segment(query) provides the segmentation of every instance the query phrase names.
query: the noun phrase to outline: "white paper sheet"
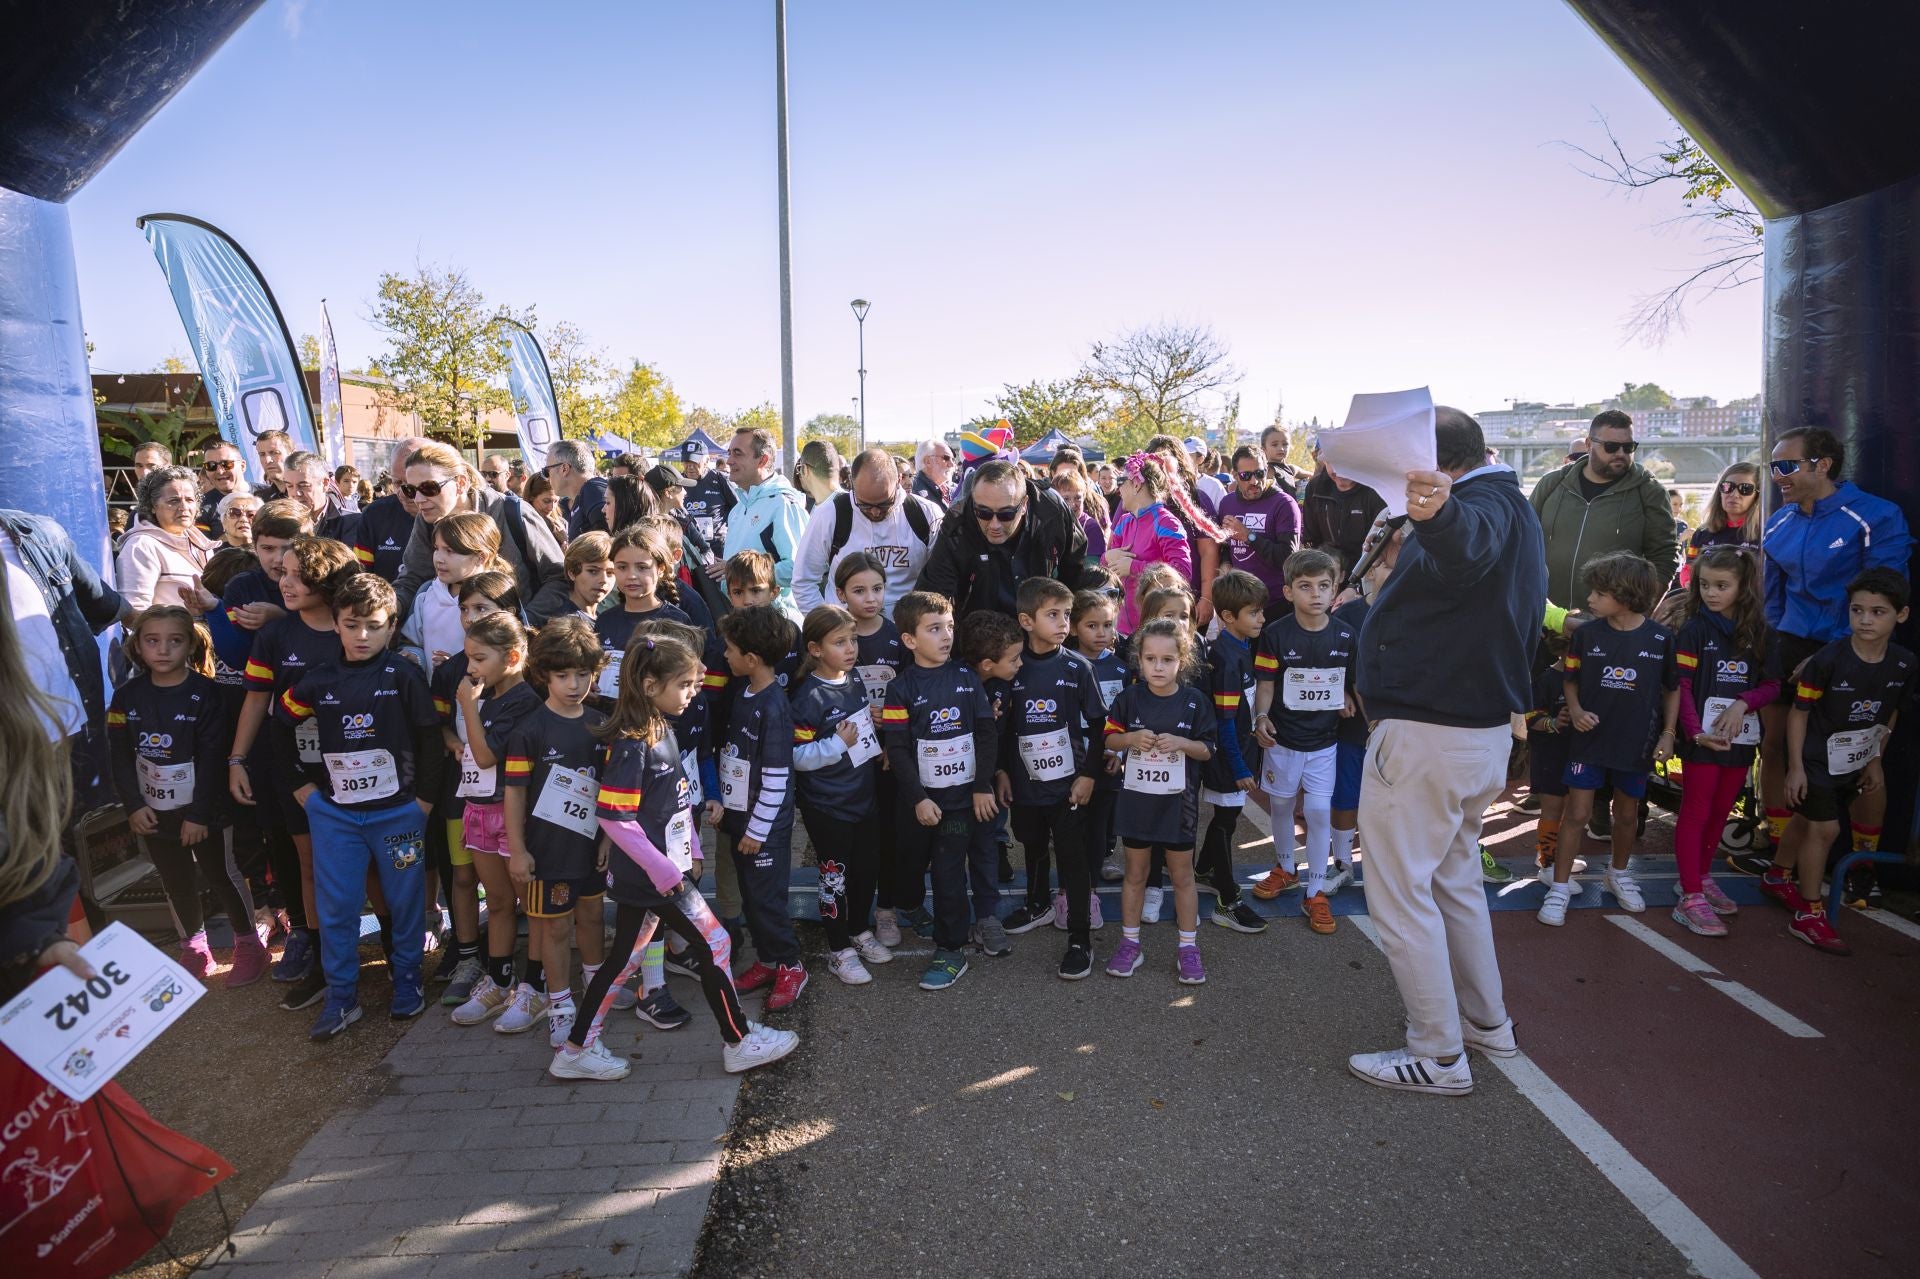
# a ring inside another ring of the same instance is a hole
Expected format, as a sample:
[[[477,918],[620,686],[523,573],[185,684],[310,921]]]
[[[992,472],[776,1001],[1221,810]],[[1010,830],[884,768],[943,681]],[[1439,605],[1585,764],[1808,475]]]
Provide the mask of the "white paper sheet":
[[[1406,513],[1406,472],[1436,469],[1434,410],[1430,388],[1423,387],[1406,391],[1354,395],[1345,424],[1320,432],[1321,458],[1336,474],[1373,488],[1385,502],[1389,516]]]

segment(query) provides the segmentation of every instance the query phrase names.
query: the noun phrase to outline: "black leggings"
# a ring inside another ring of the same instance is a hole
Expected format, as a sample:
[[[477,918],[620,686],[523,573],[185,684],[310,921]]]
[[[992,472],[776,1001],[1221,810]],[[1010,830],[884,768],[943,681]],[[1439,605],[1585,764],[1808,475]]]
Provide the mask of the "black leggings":
[[[850,948],[853,935],[867,930],[877,886],[879,848],[885,842],[876,810],[854,821],[833,817],[814,805],[803,802],[800,809],[819,869],[819,916],[830,946],[836,951]]]
[[[298,852],[288,830],[280,825],[263,823],[261,833],[264,841],[267,863],[282,906],[287,916],[290,928],[308,931],[313,930],[313,924],[307,919]]]
[[[1232,854],[1235,834],[1243,809],[1239,807],[1226,807],[1215,805],[1195,865],[1196,879],[1206,879],[1216,890],[1219,907],[1232,907],[1239,899],[1239,889],[1235,878]]]
[[[731,974],[731,948],[728,935],[693,885],[684,880],[671,895],[648,906],[616,903],[616,938],[606,953],[609,961],[616,955],[625,957],[621,968],[604,962],[583,994],[583,1008],[592,1010],[591,1018],[576,1018],[569,1040],[576,1049],[596,1041],[612,1002],[614,987],[627,985],[639,972],[644,952],[661,921],[687,943],[680,957],[696,970],[724,1041],[732,1045],[744,1039],[749,1022],[741,1007]]]
[[[213,830],[205,840],[189,849],[174,836],[159,834],[142,837],[149,859],[157,871],[183,937],[189,939],[201,931],[204,921],[199,879],[204,876],[227,915],[236,937],[253,930],[253,919],[228,869],[224,831]],[[201,874],[195,876],[196,863]]]

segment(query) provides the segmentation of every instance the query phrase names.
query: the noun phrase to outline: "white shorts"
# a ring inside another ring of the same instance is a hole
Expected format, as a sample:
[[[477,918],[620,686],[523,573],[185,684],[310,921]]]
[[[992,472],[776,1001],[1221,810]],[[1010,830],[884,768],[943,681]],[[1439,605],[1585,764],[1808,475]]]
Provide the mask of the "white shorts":
[[[1337,745],[1330,745],[1320,750],[1303,752],[1277,746],[1264,750],[1260,778],[1260,787],[1266,794],[1282,799],[1290,799],[1297,793],[1303,792],[1309,795],[1331,797],[1335,788]]]

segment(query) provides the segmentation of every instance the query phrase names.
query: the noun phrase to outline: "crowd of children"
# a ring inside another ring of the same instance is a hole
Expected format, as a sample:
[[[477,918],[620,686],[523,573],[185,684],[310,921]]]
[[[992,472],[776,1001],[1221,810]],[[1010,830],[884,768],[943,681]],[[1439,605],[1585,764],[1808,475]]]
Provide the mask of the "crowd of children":
[[[1199,889],[1214,893],[1213,922],[1244,934],[1267,930],[1234,873],[1237,824],[1250,800],[1270,815],[1277,864],[1249,886],[1264,901],[1295,890],[1311,934],[1336,930],[1330,897],[1361,882],[1355,847],[1368,727],[1355,676],[1360,626],[1392,559],[1382,555],[1342,602],[1342,565],[1318,549],[1285,559],[1281,600],[1256,576],[1229,568],[1210,581],[1211,627],[1200,627],[1163,507],[1165,475],[1143,461],[1109,554],[1126,579],[1092,568],[1078,593],[1048,577],[1019,583],[1014,615],[956,612],[944,596],[913,590],[886,610],[887,567],[862,551],[835,564],[836,598],[796,622],[779,608],[772,556],[741,549],[724,566],[728,611],[717,621],[692,584],[670,516],[575,538],[565,554],[566,606],[531,628],[490,517],[455,513],[432,524],[433,573],[407,607],[295,503],[268,501],[254,521],[254,553],[209,567],[222,606],[203,623],[177,605],[149,609],[126,629],[130,677],[112,699],[113,777],[173,906],[192,971],[212,974],[199,875],[236,928],[228,986],[273,976],[290,1010],[320,1006],[310,1034],[330,1038],[357,1021],[360,919],[371,906],[392,973],[392,1017],[419,1015],[434,984],[453,1022],[516,1035],[545,1022],[556,1077],[616,1080],[627,1065],[599,1045],[607,1015],[627,1009],[660,1030],[688,1023],[663,978],[667,965],[699,980],[734,1071],[780,1060],[798,1040],[745,1017],[739,996],[766,987],[769,1014],[793,1007],[809,982],[788,904],[796,816],[814,847],[829,973],[850,987],[870,984],[912,933],[933,943],[918,985],[939,992],[1043,926],[1065,933],[1060,979],[1092,975],[1103,918],[1096,882],[1121,882],[1119,938],[1104,959],[1109,977],[1134,977],[1171,884],[1176,982],[1202,984]],[[1647,901],[1631,870],[1640,806],[1656,763],[1680,774],[1675,922],[1699,936],[1724,936],[1737,909],[1709,872],[1722,827],[1754,764],[1763,706],[1788,698],[1789,794],[1797,809],[1760,888],[1792,911],[1792,934],[1825,951],[1845,952],[1820,907],[1825,854],[1846,818],[1857,848],[1872,846],[1884,800],[1879,748],[1912,694],[1917,659],[1889,640],[1909,603],[1904,578],[1870,569],[1848,588],[1852,633],[1785,672],[1763,619],[1756,557],[1732,545],[1700,554],[1682,598],[1662,603],[1653,569],[1629,553],[1586,564],[1588,619],[1542,637],[1534,704],[1526,718],[1544,924],[1565,925],[1595,796],[1610,790],[1613,820],[1604,891],[1636,914]],[[1025,852],[1025,899],[1001,916],[1002,849],[1015,840]],[[251,876],[233,834],[256,831],[265,863]],[[731,953],[749,937],[756,962],[735,976]],[[696,886],[714,871],[712,907]]]

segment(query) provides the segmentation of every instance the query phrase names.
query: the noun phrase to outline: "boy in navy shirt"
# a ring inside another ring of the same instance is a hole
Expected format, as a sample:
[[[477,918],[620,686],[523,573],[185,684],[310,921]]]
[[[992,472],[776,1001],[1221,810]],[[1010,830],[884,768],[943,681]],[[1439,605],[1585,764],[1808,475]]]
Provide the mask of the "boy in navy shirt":
[[[1552,883],[1537,917],[1543,924],[1563,925],[1571,888],[1572,865],[1598,790],[1610,781],[1614,789],[1611,862],[1604,881],[1623,909],[1635,914],[1645,910],[1644,899],[1629,869],[1636,833],[1639,801],[1645,796],[1651,764],[1672,754],[1678,710],[1678,680],[1673,633],[1645,616],[1659,598],[1662,586],[1652,565],[1629,552],[1615,552],[1592,559],[1581,570],[1589,587],[1588,606],[1594,619],[1573,633],[1564,662],[1567,711],[1573,734],[1564,778],[1568,787],[1561,829],[1575,831],[1575,839],[1557,845]]]
[[[996,891],[988,865],[992,852],[974,832],[987,830],[1001,810],[990,789],[998,758],[996,728],[991,706],[974,672],[951,661],[954,630],[952,605],[943,595],[915,591],[901,597],[893,617],[915,662],[890,681],[882,715],[883,742],[900,791],[896,824],[901,887],[897,899],[915,905],[930,865],[933,879],[935,957],[919,983],[926,990],[944,990],[965,975],[968,966],[962,950],[968,935],[968,882],[971,878],[976,908],[990,904]]]
[[[1027,857],[1027,903],[1006,918],[1006,932],[1023,933],[1051,923],[1065,924],[1069,943],[1058,972],[1062,979],[1079,980],[1091,972],[1092,881],[1086,841],[1091,798],[1104,766],[1105,706],[1090,661],[1064,646],[1069,636],[1073,592],[1053,578],[1035,577],[1022,581],[1017,594],[1018,621],[1027,638],[1001,720],[1000,764],[995,788]],[[1051,839],[1059,862],[1060,894],[1048,900],[1048,856]]]
[[[735,984],[742,994],[773,984],[766,1008],[773,1012],[792,1006],[806,986],[807,977],[788,911],[795,798],[792,788],[793,723],[788,699],[775,671],[792,647],[793,627],[772,605],[756,605],[731,612],[720,624],[734,685],[719,758],[720,795],[707,797],[707,820],[732,841],[732,858],[757,959]]]
[[[958,620],[954,638],[962,661],[974,672],[987,696],[997,724],[1006,712],[1012,680],[1020,670],[1024,641],[1023,631],[1014,619],[998,612],[978,611]],[[997,851],[997,880],[1002,885],[1015,879],[1010,857],[1012,843],[1007,812],[1004,807],[990,827],[989,837]],[[1010,953],[1010,947],[999,934],[998,910],[976,903],[976,913],[983,919],[994,918],[983,949],[994,957]]]
[[[373,574],[359,572],[334,592],[332,605],[341,648],[340,659],[309,672],[279,698],[274,710],[280,743],[291,751],[297,726],[311,722],[317,729],[320,763],[300,765],[302,783],[292,796],[304,809],[314,840],[313,871],[329,996],[309,1034],[314,1039],[332,1038],[358,1020],[359,924],[369,866],[377,875],[392,917],[406,924],[394,933],[391,965],[394,983],[390,1014],[396,1020],[418,1015],[425,1007],[421,973],[425,819],[441,783],[445,757],[437,713],[423,672],[403,656],[386,650],[397,622],[394,588]]]
[[[1251,644],[1264,627],[1267,589],[1258,577],[1239,570],[1226,570],[1214,579],[1211,596],[1221,630],[1206,650],[1208,689],[1213,701],[1220,748],[1203,766],[1202,798],[1212,805],[1212,813],[1195,866],[1195,878],[1206,877],[1214,890],[1217,902],[1211,917],[1214,923],[1243,933],[1263,933],[1269,924],[1243,901],[1233,866],[1234,835],[1248,796],[1259,789],[1252,761],[1258,759],[1251,731],[1255,685]]]

